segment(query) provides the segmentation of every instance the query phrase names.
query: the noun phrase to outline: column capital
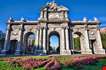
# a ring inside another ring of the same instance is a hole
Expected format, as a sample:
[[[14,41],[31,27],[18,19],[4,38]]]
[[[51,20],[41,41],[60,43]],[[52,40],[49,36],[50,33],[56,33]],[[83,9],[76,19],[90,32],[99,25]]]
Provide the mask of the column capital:
[[[66,26],[65,29],[69,29],[69,26]]]
[[[6,29],[9,30],[11,30],[11,26],[12,25],[8,24]]]
[[[44,26],[43,29],[48,29],[48,27],[46,26]]]
[[[84,30],[88,30],[88,28],[86,24],[84,27]]]
[[[18,31],[24,31],[24,28],[22,27],[18,29],[20,30]]]
[[[100,28],[97,28],[97,31],[100,31]]]
[[[36,30],[40,30],[40,26],[36,26],[35,28]]]
[[[60,28],[65,29],[67,27],[62,27]]]
[[[44,29],[44,27],[40,27],[39,29]]]

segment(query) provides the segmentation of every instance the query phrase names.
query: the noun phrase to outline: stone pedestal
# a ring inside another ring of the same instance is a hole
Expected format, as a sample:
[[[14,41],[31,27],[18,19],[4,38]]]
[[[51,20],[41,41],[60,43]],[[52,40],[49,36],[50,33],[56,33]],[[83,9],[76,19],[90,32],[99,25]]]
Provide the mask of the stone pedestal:
[[[94,50],[95,54],[105,54],[105,50],[103,49],[97,49],[95,52]]]
[[[22,55],[20,54],[21,50],[22,44],[19,40],[18,43],[15,53],[15,55]]]
[[[91,50],[87,50],[85,51],[81,51],[81,54],[92,54]]]
[[[47,52],[47,50],[43,50],[43,54],[46,54]]]
[[[18,42],[17,49],[16,47],[15,55],[21,55],[21,54],[20,51],[21,53],[21,49],[22,45],[21,42]]]
[[[60,55],[71,55],[71,51],[69,50],[61,50],[60,53]]]
[[[16,50],[15,55],[21,55],[20,52],[20,50]]]
[[[3,49],[2,51],[1,49],[1,54],[0,55],[6,55],[7,50]]]

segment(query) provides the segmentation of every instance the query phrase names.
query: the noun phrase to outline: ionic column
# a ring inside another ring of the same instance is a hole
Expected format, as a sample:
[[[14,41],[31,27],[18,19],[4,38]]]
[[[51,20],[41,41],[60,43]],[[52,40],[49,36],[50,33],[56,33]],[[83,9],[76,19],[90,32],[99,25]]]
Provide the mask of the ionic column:
[[[43,53],[46,53],[46,44],[47,46],[46,39],[46,28],[44,28],[43,31]]]
[[[39,50],[43,49],[42,48],[42,28],[40,29],[39,40]]]
[[[39,41],[39,31],[38,29],[35,33],[35,43],[34,50],[34,54],[38,53],[37,52],[38,47],[39,49],[39,43],[38,45]]]
[[[39,39],[39,31],[37,29],[37,33],[35,34],[37,34],[36,39],[37,43],[36,44],[37,49],[38,47],[39,41],[38,43]]]
[[[47,20],[48,18],[48,13],[45,11],[43,12],[44,16],[44,20]]]
[[[83,51],[85,51],[84,42],[84,36],[82,34],[80,37],[80,44],[81,54],[82,54],[86,53]]]
[[[65,18],[68,18],[68,15],[66,11],[65,14]]]
[[[73,55],[74,53],[74,47],[75,49],[74,44],[75,44],[74,41],[74,32],[72,32],[72,47],[71,50]]]
[[[68,21],[68,12],[65,12],[65,20]]]
[[[62,43],[62,49],[65,50],[65,35],[64,37],[65,33],[64,34],[65,31],[63,27],[62,32],[62,39],[61,37],[62,41],[61,39]]]
[[[16,49],[15,55],[20,55],[21,49],[22,46],[23,48],[22,44],[23,34],[22,35],[23,31],[22,33],[23,29],[23,24],[21,24],[21,29],[19,31],[19,36],[18,43]]]
[[[60,54],[64,55],[65,53],[65,35],[64,37],[65,32],[64,28],[62,28],[61,33],[61,40],[59,41],[61,41]]]
[[[41,13],[40,17],[43,18],[44,14],[43,16],[43,11],[41,11]]]
[[[95,48],[95,54],[105,54],[105,50],[103,49],[102,44],[100,33],[99,29],[97,29],[96,34],[96,38],[97,44],[96,42],[97,46]]]
[[[83,47],[85,51],[82,51],[82,54],[92,54],[91,50],[90,49],[89,42],[87,29],[85,29],[84,32],[83,36],[84,34],[84,43],[83,41],[84,46]]]
[[[66,52],[67,54],[71,54],[71,52],[69,46],[69,37],[68,26],[65,30],[66,36]]]
[[[10,24],[8,24],[7,29],[5,40],[4,46],[2,51],[0,52],[4,55],[5,55],[7,51],[9,46],[10,36],[11,32],[10,34]]]
[[[66,27],[65,31],[66,35],[66,50],[69,50],[69,38],[68,29]]]

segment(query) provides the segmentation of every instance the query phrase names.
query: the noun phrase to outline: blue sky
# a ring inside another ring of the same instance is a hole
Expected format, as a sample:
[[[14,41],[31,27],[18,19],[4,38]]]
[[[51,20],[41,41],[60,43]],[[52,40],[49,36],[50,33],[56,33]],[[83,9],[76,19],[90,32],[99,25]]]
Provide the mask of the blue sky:
[[[9,17],[13,17],[16,20],[20,20],[21,17],[24,17],[29,20],[37,20],[38,16],[39,18],[40,12],[41,7],[42,7],[49,1],[49,2],[53,0],[1,0],[0,1],[0,31],[1,29],[4,33],[6,30],[6,23]],[[100,20],[102,24],[101,27],[104,26],[106,26],[106,0],[54,0],[56,1],[58,5],[63,5],[67,7],[68,9],[69,7],[69,15],[70,19],[75,20],[82,20],[83,17],[87,17],[91,20],[93,20],[93,17],[97,16],[96,17]]]
[[[50,38],[50,46],[57,48],[59,45],[59,37],[56,35],[52,35]]]

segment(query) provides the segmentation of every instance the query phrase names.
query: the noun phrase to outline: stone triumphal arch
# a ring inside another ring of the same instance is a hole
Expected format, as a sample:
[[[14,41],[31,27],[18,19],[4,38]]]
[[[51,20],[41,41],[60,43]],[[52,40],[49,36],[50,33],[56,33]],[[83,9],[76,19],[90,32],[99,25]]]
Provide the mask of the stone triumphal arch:
[[[24,18],[20,18],[22,19],[18,21],[11,18],[8,20],[8,24],[5,41],[4,47],[2,51],[0,52],[3,54],[14,54],[18,55],[25,54],[55,54],[49,51],[53,48],[50,47],[50,39],[49,39],[51,35],[57,35],[59,38],[59,46],[58,46],[56,54],[67,55],[68,55],[72,54],[75,50],[74,51],[74,46],[73,42],[75,35],[79,36],[80,44],[80,49],[82,50],[78,51],[82,54],[105,54],[105,52],[103,48],[102,49],[102,44],[101,39],[100,32],[98,27],[100,23],[98,19],[96,18],[95,17],[93,21],[88,20],[85,16],[82,21],[71,21],[68,16],[68,12],[69,12],[68,8],[67,8],[63,6],[58,6],[55,2],[52,2],[48,3],[41,9],[40,16],[38,20],[39,21],[33,21],[25,20]],[[11,42],[15,42],[14,43],[12,46]]]

